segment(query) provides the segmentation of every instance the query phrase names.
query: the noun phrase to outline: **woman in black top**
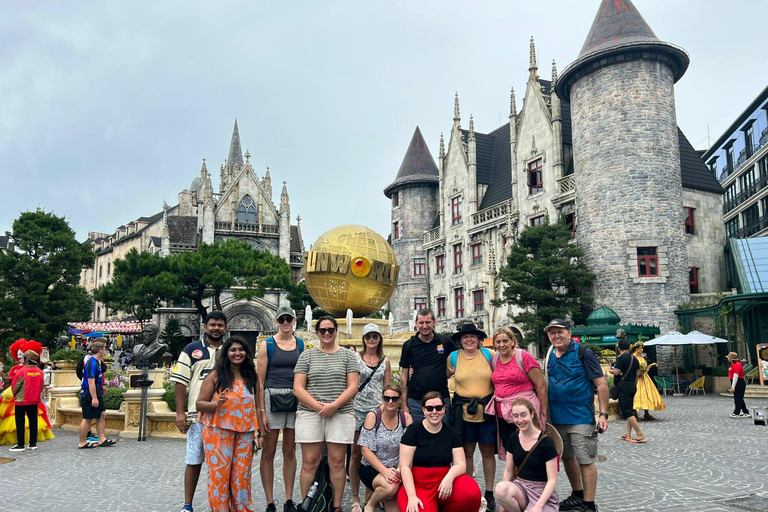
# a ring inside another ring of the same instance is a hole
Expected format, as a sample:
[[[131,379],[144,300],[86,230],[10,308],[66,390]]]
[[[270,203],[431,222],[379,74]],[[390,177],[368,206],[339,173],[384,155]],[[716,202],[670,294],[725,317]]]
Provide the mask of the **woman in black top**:
[[[400,454],[400,467],[402,478],[402,486],[398,494],[398,505],[401,511],[410,512],[462,512],[478,510],[481,502],[480,490],[475,480],[466,475],[466,463],[461,439],[454,428],[442,422],[445,411],[445,400],[439,392],[433,391],[425,394],[422,400],[422,409],[425,419],[410,426],[401,439]]]
[[[506,440],[506,465],[502,481],[495,486],[495,498],[503,507],[506,512],[532,511],[537,512],[557,512],[559,508],[558,496],[555,490],[557,481],[557,449],[551,438],[545,436],[540,440],[542,429],[532,403],[526,399],[521,398],[514,401],[512,405],[512,416],[519,430]],[[523,460],[533,450],[524,465]]]

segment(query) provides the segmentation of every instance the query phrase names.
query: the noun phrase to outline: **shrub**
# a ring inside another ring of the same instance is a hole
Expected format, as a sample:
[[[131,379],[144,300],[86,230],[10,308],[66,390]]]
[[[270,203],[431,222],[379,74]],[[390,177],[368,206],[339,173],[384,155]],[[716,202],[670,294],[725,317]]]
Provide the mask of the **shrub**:
[[[126,392],[126,388],[120,387],[108,387],[104,396],[104,403],[106,409],[114,410],[118,410],[121,404],[124,400],[122,393]]]
[[[718,367],[717,367],[712,370],[712,376],[715,377],[727,377],[728,373],[728,369],[722,366]]]
[[[713,369],[714,368],[710,367],[704,366],[706,367],[702,368],[702,374],[703,376],[707,376],[712,375]]]
[[[164,401],[166,402],[168,406],[171,411],[176,412],[175,395],[175,388],[167,388],[163,396]],[[189,394],[187,393],[185,400],[185,411],[188,407]]]
[[[76,363],[80,361],[85,355],[85,352],[76,350],[62,349],[53,353],[50,357],[50,361],[64,361]]]

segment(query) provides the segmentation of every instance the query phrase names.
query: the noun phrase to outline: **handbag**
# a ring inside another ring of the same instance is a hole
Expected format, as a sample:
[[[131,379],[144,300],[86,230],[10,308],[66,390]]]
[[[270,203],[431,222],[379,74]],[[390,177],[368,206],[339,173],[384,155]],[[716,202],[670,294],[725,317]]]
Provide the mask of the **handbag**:
[[[270,393],[270,412],[276,413],[281,412],[297,412],[298,400],[292,391],[287,393]]]

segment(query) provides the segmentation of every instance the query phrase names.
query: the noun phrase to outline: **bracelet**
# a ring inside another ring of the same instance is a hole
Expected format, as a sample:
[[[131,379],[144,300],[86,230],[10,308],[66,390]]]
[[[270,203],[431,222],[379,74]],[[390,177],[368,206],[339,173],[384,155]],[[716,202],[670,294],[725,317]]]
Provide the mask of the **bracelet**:
[[[600,412],[599,416],[604,417],[607,419],[609,418],[609,414],[604,412]]]

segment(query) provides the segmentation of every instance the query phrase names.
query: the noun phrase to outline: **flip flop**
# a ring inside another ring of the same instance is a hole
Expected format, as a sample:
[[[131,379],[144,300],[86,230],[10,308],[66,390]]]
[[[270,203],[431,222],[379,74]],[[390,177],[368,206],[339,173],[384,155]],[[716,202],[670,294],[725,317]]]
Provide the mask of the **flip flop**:
[[[648,440],[644,437],[642,438],[637,438],[630,440],[631,443],[640,444],[648,442],[646,441]]]
[[[97,443],[96,446],[101,447],[107,447],[113,445],[117,443],[113,440],[111,439],[107,439],[101,443]]]
[[[624,435],[622,435],[619,439],[623,441],[632,441],[631,437],[628,437]]]
[[[92,442],[86,442],[86,444],[82,446],[78,446],[78,449],[89,449],[93,448],[97,446],[97,444]]]

